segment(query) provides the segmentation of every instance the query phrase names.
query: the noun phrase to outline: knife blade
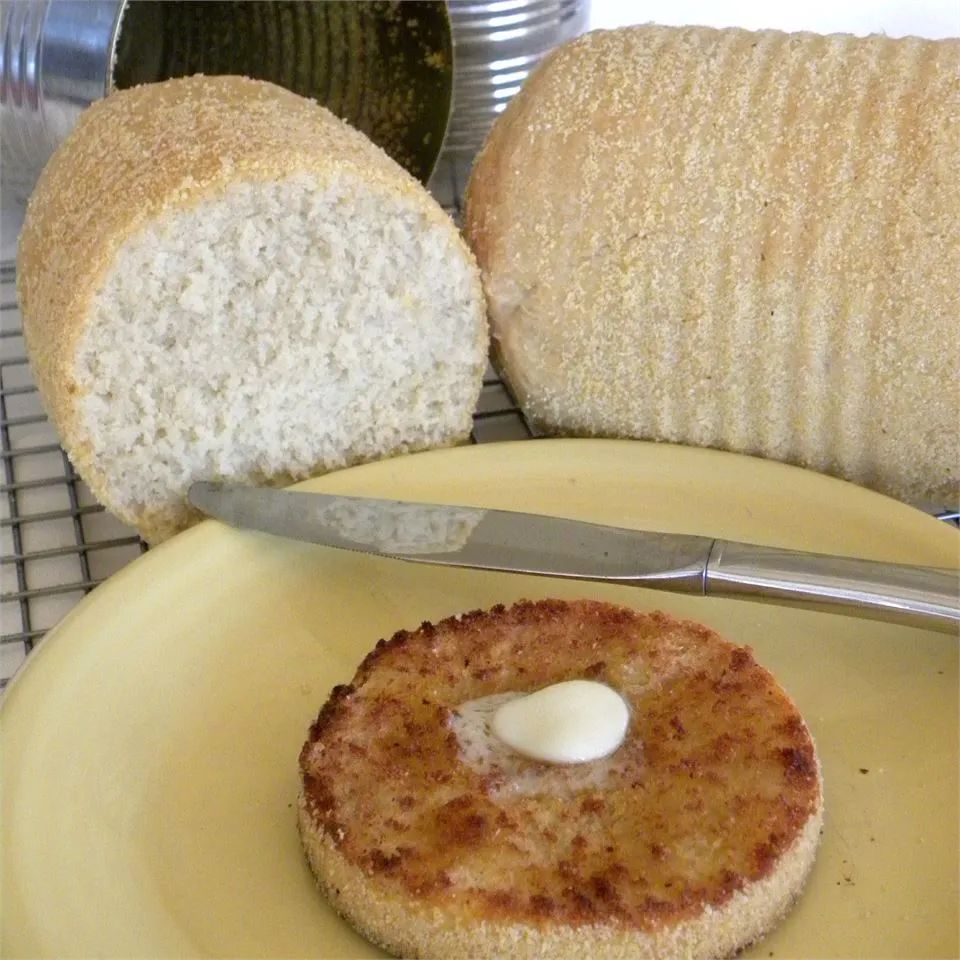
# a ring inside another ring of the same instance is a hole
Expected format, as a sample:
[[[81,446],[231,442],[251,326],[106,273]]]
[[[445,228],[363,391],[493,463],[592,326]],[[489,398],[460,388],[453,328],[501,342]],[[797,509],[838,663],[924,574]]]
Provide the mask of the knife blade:
[[[694,535],[635,530],[558,517],[476,507],[376,499],[198,481],[189,488],[188,501],[204,514],[234,526],[298,540],[412,562],[647,587],[706,596],[724,596],[820,608],[839,613],[896,621],[951,632],[960,630],[960,577],[956,571],[796,551]]]

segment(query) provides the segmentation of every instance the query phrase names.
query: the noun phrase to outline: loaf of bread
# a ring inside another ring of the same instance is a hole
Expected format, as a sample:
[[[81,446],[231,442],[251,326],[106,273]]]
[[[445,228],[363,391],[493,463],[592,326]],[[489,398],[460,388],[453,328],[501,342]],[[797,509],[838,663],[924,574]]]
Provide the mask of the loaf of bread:
[[[28,351],[43,402],[76,468],[101,502],[155,543],[194,520],[183,498],[189,483],[201,477],[274,484],[393,454],[459,442],[467,437],[485,363],[488,340],[479,270],[452,222],[425,190],[367,138],[314,103],[267,83],[236,77],[193,77],[121,91],[92,106],[49,163],[31,199],[19,247],[18,288]]]
[[[791,462],[846,478],[905,500],[953,504],[960,486],[960,42],[644,26],[586,35],[549,56],[498,120],[475,165],[468,191],[465,230],[483,271],[497,356],[526,413],[547,432],[644,438],[715,447]]]

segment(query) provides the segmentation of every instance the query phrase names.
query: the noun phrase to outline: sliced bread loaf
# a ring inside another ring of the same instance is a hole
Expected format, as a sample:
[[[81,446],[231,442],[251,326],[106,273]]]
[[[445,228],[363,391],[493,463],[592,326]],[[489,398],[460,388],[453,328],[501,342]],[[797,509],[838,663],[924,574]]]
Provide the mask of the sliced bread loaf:
[[[641,26],[586,35],[551,54],[501,115],[475,165],[468,191],[466,230],[484,275],[493,335],[502,364],[527,413],[549,432],[636,437],[716,447],[787,461],[844,477],[906,500],[952,504],[960,493],[960,377],[960,42]]]
[[[20,243],[18,285],[28,352],[45,405],[76,468],[102,502],[150,541],[160,541],[195,519],[183,500],[186,487],[198,477],[279,483],[383,456],[459,442],[467,437],[486,358],[487,332],[478,269],[451,220],[422,187],[368,139],[321,107],[273,85],[237,77],[192,77],[120,91],[91,107],[48,165],[31,200]]]

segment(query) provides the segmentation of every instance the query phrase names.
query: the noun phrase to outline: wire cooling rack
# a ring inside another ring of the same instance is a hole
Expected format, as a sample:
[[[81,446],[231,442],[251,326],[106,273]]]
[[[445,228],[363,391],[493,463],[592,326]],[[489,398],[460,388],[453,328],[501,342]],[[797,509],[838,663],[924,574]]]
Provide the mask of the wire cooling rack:
[[[147,549],[136,534],[100,506],[72,467],[42,409],[26,358],[16,299],[14,265],[4,263],[0,277],[0,427],[2,466],[0,495],[0,690],[4,687],[29,654],[35,643],[90,591]],[[505,385],[489,367],[479,399],[471,438],[475,443],[530,438],[534,434]],[[453,216],[459,217],[463,169],[452,161],[441,161],[430,185],[436,197]]]

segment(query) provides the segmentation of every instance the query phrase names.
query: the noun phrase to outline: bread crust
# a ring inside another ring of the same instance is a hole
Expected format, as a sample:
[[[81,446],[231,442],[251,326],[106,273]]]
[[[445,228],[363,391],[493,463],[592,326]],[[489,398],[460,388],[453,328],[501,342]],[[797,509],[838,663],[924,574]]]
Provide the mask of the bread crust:
[[[701,625],[595,602],[550,600],[474,612],[380,642],[349,686],[337,687],[321,711],[301,752],[300,831],[311,867],[332,904],[371,940],[402,956],[727,956],[766,933],[797,897],[815,856],[823,814],[819,767],[812,739],[797,710],[748,650],[729,644]],[[533,690],[556,681],[587,676],[607,682],[627,698],[632,722],[607,784],[557,794],[503,790],[503,775],[480,773],[463,759],[449,721],[451,711],[467,700],[507,690]]]
[[[831,473],[909,501],[954,504],[960,496],[959,384],[955,360],[960,348],[960,146],[960,42],[648,26],[591,33],[556,50],[540,65],[498,120],[474,166],[467,192],[465,231],[483,272],[498,362],[527,414],[547,433],[640,438],[707,446],[776,459]]]
[[[135,512],[112,505],[107,478],[100,470],[78,410],[77,397],[84,389],[74,373],[75,350],[91,314],[91,307],[121,245],[149,223],[217,197],[235,183],[267,182],[306,172],[322,183],[334,174],[355,174],[358,183],[378,195],[402,197],[432,223],[442,224],[454,233],[448,217],[417,181],[361,133],[319,105],[271,83],[235,76],[193,76],[119,91],[90,106],[47,164],[31,197],[18,247],[17,282],[26,346],[44,406],[76,468],[97,496],[151,541],[161,540],[197,516],[190,511],[145,504]],[[472,252],[456,237],[461,254],[473,264]],[[483,303],[478,279],[475,302]]]

